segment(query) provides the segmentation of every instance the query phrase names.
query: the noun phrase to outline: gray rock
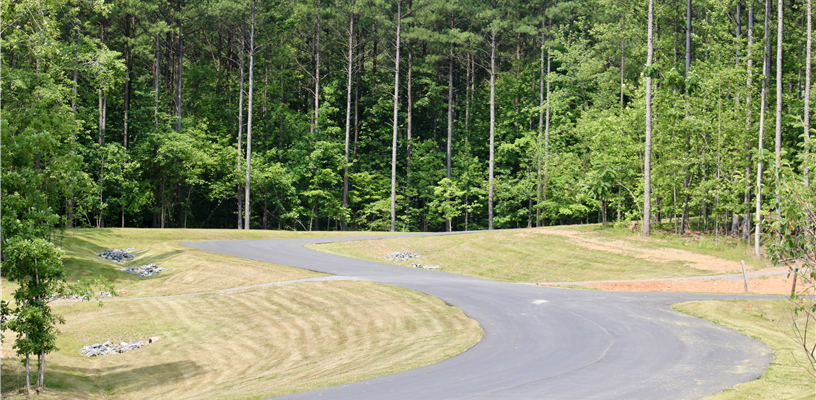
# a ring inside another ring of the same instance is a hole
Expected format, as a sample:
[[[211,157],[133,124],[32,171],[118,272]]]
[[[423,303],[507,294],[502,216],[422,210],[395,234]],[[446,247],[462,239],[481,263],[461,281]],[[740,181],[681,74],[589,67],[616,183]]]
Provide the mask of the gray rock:
[[[155,264],[148,264],[136,267],[124,268],[120,268],[119,270],[126,273],[139,275],[143,277],[146,277],[158,274],[166,270],[165,268],[159,267]]]
[[[134,340],[132,343],[125,342],[121,342],[117,345],[110,341],[101,344],[97,343],[87,346],[83,346],[81,353],[89,357],[104,356],[114,354],[118,354],[137,349],[146,345],[149,341]]]
[[[442,268],[438,265],[432,266],[428,266],[416,263],[412,263],[411,266],[411,267],[424,269],[431,270],[439,270]]]
[[[393,261],[400,262],[407,261],[413,258],[418,258],[422,256],[418,253],[414,253],[405,251],[397,252],[390,253],[386,255],[386,261]]]
[[[130,253],[135,248],[128,248],[126,249],[109,249],[102,252],[98,256],[107,260],[115,262],[120,264],[135,259],[137,255]]]

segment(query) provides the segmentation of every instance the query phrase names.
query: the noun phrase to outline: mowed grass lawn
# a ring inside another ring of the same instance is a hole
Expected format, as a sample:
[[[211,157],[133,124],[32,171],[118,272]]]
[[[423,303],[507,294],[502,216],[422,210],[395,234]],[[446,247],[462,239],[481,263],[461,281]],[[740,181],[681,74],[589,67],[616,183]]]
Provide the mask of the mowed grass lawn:
[[[67,230],[58,235],[55,241],[65,252],[64,264],[70,280],[104,277],[113,282],[123,297],[161,296],[213,290],[273,282],[315,277],[324,275],[316,272],[216,254],[189,248],[177,243],[187,241],[270,239],[323,236],[364,235],[372,233],[354,232],[305,232],[246,230],[177,229],[131,229],[106,228]],[[140,255],[136,259],[121,265],[95,256],[105,249],[135,248],[134,252]],[[159,275],[145,278],[119,272],[119,268],[131,267],[153,263],[168,269]],[[4,280],[0,281],[3,288],[2,298],[10,301],[15,285]]]
[[[217,255],[176,245],[177,241],[238,239],[295,236],[285,232],[106,229],[77,231],[75,236],[62,238],[69,278],[107,276],[128,294],[99,307],[96,302],[54,302],[54,311],[65,318],[57,343],[60,350],[47,356],[45,393],[38,397],[66,399],[102,398],[106,399],[259,398],[338,384],[418,367],[448,358],[473,346],[481,337],[481,327],[462,312],[433,297],[403,288],[361,281],[312,281],[186,296],[171,296],[231,287],[320,276],[314,272]],[[93,256],[104,248],[135,247],[142,255],[127,266],[154,262],[169,269],[162,274],[144,279],[116,271],[119,266]],[[2,351],[2,395],[15,395],[24,384],[23,365],[12,349],[14,334],[6,330]],[[127,353],[89,358],[80,353],[82,346],[96,343],[141,340],[160,336],[157,342]],[[171,295],[154,299],[138,299],[134,296]],[[3,283],[4,296],[11,289]]]
[[[496,280],[514,282],[573,282],[603,280],[624,280],[714,275],[711,271],[691,268],[678,261],[661,262],[585,248],[572,243],[567,237],[537,233],[531,234],[516,230],[424,237],[413,237],[318,244],[307,246],[314,249],[351,257],[381,262],[385,262],[385,254],[396,251],[409,251],[421,254],[420,258],[406,262],[394,262],[398,265],[408,265],[413,261],[425,265],[440,265],[442,271]]]
[[[786,300],[734,300],[730,301],[706,301],[675,304],[674,309],[699,318],[705,319],[736,330],[763,342],[773,349],[774,357],[767,372],[759,379],[740,384],[707,398],[713,400],[736,400],[755,399],[760,400],[793,399],[810,400],[816,398],[816,378],[809,374],[806,368],[808,364],[803,349],[787,335],[793,335],[790,312],[791,303]],[[812,346],[816,337],[816,325],[811,321],[808,337]],[[805,319],[800,317],[798,322],[802,323]],[[816,372],[810,368],[811,373]]]

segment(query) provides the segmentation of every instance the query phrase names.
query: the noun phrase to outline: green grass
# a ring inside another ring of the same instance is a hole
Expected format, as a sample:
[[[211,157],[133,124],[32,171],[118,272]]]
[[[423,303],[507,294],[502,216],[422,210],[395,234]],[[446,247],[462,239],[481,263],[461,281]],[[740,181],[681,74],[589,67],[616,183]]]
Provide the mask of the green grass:
[[[178,241],[268,238],[319,235],[306,233],[187,230],[91,229],[63,237],[60,243],[67,253],[66,262],[70,277],[105,275],[126,291],[123,300],[107,301],[101,308],[94,302],[53,303],[54,311],[66,318],[56,345],[61,349],[47,356],[45,393],[37,397],[60,399],[226,398],[244,399],[278,395],[354,381],[422,366],[453,356],[473,346],[483,334],[477,322],[438,299],[408,289],[362,281],[303,282],[189,296],[177,296],[148,299],[132,299],[138,296],[172,295],[323,275],[299,269],[212,254],[178,245]],[[127,265],[155,262],[169,270],[151,278],[139,278],[116,271],[119,266],[93,256],[105,248],[135,247],[142,255]],[[14,333],[6,331],[2,351],[2,395],[15,395],[24,384],[23,368],[13,349]],[[81,346],[108,341],[127,341],[159,336],[157,343],[122,354],[91,358],[80,355]],[[11,288],[3,282],[4,296]]]
[[[440,265],[443,271],[502,281],[519,282],[573,282],[603,280],[623,280],[712,275],[716,273],[689,267],[678,261],[662,262],[587,248],[574,244],[566,237],[530,232],[543,232],[535,230],[503,231],[432,237],[413,237],[310,245],[311,248],[346,256],[381,262],[385,262],[385,254],[395,251],[413,251],[422,255],[417,262],[430,265]],[[393,263],[399,265],[406,265],[409,263]],[[632,246],[641,246],[633,241]]]
[[[730,301],[709,301],[682,303],[672,306],[677,310],[699,318],[705,319],[736,330],[765,343],[774,350],[774,357],[767,372],[759,379],[734,386],[708,398],[712,400],[739,399],[757,399],[762,400],[785,399],[816,399],[816,378],[809,374],[803,365],[808,365],[802,350],[787,334],[792,333],[790,314],[790,302],[783,300],[732,300]],[[816,337],[816,330],[811,320],[810,338]],[[753,305],[749,311],[748,304]]]

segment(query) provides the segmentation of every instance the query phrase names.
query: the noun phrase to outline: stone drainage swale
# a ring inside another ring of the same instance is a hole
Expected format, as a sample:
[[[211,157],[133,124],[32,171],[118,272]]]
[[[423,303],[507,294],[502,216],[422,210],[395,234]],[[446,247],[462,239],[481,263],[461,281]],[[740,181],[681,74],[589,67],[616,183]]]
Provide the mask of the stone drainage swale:
[[[128,351],[137,349],[154,342],[159,338],[156,337],[152,337],[146,340],[135,340],[131,343],[123,342],[116,344],[111,341],[99,344],[99,343],[87,346],[83,346],[81,353],[89,357],[104,356],[114,354],[120,354]]]
[[[136,258],[136,254],[131,253],[135,248],[128,248],[126,249],[108,249],[97,255],[101,258],[121,264]]]
[[[130,274],[135,274],[144,277],[146,277],[158,274],[166,270],[165,268],[159,267],[155,264],[148,264],[135,267],[121,268],[118,270]]]
[[[422,256],[420,254],[406,251],[402,251],[398,252],[393,252],[386,255],[386,261],[393,261],[400,262],[407,261],[413,258],[418,258]]]

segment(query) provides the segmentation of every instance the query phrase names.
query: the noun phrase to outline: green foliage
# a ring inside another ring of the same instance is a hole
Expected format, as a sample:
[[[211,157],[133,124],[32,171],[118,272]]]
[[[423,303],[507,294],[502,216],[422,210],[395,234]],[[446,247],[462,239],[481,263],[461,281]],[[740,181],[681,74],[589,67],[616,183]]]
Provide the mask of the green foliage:
[[[638,215],[643,203],[645,76],[653,78],[652,204],[658,218],[677,213],[697,216],[712,230],[712,221],[750,212],[759,152],[768,170],[775,117],[766,109],[764,150],[758,150],[764,10],[754,5],[753,43],[747,43],[747,13],[742,12],[742,36],[735,39],[734,2],[693,2],[690,71],[685,70],[683,29],[663,35],[684,24],[685,9],[658,3],[654,63],[645,68],[646,7],[634,1],[582,0],[547,3],[449,3],[430,0],[403,4],[397,154],[397,217],[405,230],[442,230],[450,217],[456,230],[487,226],[486,182],[488,173],[490,36],[497,34],[495,181],[495,226],[505,228],[526,226],[539,212],[542,224],[596,222],[596,212],[608,208],[622,217]],[[246,121],[242,121],[242,149],[237,146],[241,53],[248,62],[248,3],[230,0],[214,2],[3,2],[2,207],[2,237],[47,237],[62,226],[234,227],[245,180]],[[394,69],[395,2],[321,2],[319,31],[317,3],[271,2],[256,2],[252,163],[250,210],[252,228],[325,229],[347,220],[351,229],[382,229],[389,208]],[[785,16],[783,79],[787,85],[782,136],[783,158],[801,173],[806,159],[803,132],[801,78],[804,39],[799,2]],[[355,18],[348,207],[342,208],[346,114],[348,22],[353,7]],[[434,191],[446,175],[448,72],[453,72],[452,184],[463,191],[458,215],[449,208],[446,191]],[[319,121],[314,121],[316,72],[320,76]],[[180,95],[182,126],[176,130],[176,88]],[[543,102],[539,79],[550,68]],[[762,187],[772,187],[774,175],[762,174]],[[408,106],[408,63],[411,71],[411,110]],[[767,104],[775,104],[775,90],[768,90]],[[244,65],[244,92],[248,90],[248,65]],[[319,39],[321,68],[315,72]],[[183,75],[178,76],[180,50]]]
[[[803,351],[805,358],[809,364],[808,372],[816,371],[816,342],[806,334],[816,322],[816,268],[816,193],[802,182],[788,164],[783,169],[776,206],[779,218],[774,218],[767,229],[771,242],[768,247],[768,253],[775,264],[786,264],[790,269],[789,276],[793,276],[793,282],[799,281],[799,287],[793,286],[791,294],[791,311],[794,316],[804,315],[804,318],[792,318],[793,330],[799,334],[791,337]],[[775,210],[769,210],[770,216]]]
[[[47,241],[39,238],[31,239],[16,239],[7,240],[4,246],[5,260],[2,265],[2,273],[9,281],[18,283],[19,287],[14,293],[15,304],[2,315],[17,315],[7,323],[6,327],[17,334],[14,347],[18,355],[25,356],[36,354],[46,354],[56,350],[57,323],[63,323],[62,318],[52,313],[48,303],[51,298],[65,293],[65,271],[62,264],[63,252]]]

